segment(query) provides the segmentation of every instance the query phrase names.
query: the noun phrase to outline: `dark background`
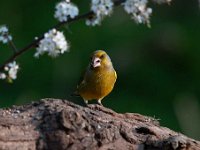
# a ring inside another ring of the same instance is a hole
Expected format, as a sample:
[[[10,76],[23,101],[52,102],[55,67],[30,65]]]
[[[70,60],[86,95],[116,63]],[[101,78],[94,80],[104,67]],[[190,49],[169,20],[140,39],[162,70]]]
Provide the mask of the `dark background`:
[[[149,6],[153,8],[153,14],[151,18],[151,29],[144,25],[138,25],[123,11],[122,7],[116,8],[112,16],[105,19],[101,26],[93,27],[86,26],[84,20],[72,23],[62,28],[70,45],[70,52],[63,55],[55,59],[46,56],[42,56],[38,59],[33,58],[36,49],[30,50],[16,60],[20,65],[20,69],[17,80],[13,84],[9,84],[4,81],[0,81],[0,106],[1,108],[13,105],[19,105],[49,97],[56,98],[67,99],[83,105],[81,98],[74,98],[69,96],[75,88],[81,73],[88,64],[90,54],[95,50],[100,49],[105,49],[110,56],[118,74],[118,79],[115,88],[112,93],[103,100],[104,106],[113,109],[118,112],[132,112],[139,113],[160,119],[161,125],[165,126],[194,138],[200,140],[200,37],[200,12],[197,0],[175,0],[169,5],[159,5],[151,2]],[[22,48],[32,41],[35,37],[44,33],[58,21],[53,17],[55,4],[59,1],[51,0],[14,0],[0,0],[0,25],[7,24],[12,34],[15,42],[18,48]],[[4,62],[13,52],[5,45],[0,44],[0,63]],[[81,15],[89,10],[89,1],[73,0],[79,7]]]

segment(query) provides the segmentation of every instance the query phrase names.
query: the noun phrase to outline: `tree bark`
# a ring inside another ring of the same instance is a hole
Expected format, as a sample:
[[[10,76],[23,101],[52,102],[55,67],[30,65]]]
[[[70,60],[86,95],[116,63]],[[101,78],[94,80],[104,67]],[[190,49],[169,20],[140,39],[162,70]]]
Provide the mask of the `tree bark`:
[[[67,150],[65,149],[74,150],[200,150],[200,142],[173,131],[165,127],[161,127],[156,119],[138,114],[130,113],[120,114],[102,106],[92,104],[87,107],[80,106],[65,100],[51,99],[42,99],[44,100],[23,106],[13,106],[12,108],[4,109],[0,109],[0,150]]]

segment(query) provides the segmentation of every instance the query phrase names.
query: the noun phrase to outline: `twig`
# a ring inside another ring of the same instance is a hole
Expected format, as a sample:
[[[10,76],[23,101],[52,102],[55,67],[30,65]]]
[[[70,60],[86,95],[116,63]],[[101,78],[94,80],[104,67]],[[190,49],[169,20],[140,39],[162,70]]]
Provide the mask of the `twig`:
[[[16,53],[18,51],[16,46],[12,40],[9,40],[9,44],[12,49],[13,49],[14,53]]]

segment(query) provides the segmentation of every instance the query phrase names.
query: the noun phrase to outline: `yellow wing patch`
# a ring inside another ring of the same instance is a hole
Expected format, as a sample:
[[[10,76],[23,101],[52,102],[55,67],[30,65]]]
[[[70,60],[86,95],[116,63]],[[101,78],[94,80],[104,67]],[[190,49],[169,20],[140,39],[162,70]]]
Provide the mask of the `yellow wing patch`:
[[[117,80],[117,74],[115,70],[115,76]]]

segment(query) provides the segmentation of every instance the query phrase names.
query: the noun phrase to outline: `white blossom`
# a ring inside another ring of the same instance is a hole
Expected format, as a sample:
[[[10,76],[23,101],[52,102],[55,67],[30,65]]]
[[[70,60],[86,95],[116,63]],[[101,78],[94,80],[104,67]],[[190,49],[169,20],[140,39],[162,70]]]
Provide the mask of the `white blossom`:
[[[147,6],[147,2],[149,1],[145,0],[126,0],[122,5],[124,6],[124,10],[129,14],[133,17],[132,18],[137,22],[135,23],[146,23],[148,26],[150,23],[149,18],[150,20],[150,16],[152,13],[152,9],[148,7]]]
[[[5,44],[12,40],[12,36],[10,35],[9,34],[8,28],[4,25],[0,27],[0,42],[1,42]]]
[[[8,69],[9,67],[8,74],[9,78],[13,79],[14,81],[17,77],[17,74],[19,67],[16,63],[15,61],[12,62],[7,65]]]
[[[66,1],[59,2],[56,6],[56,8],[55,6],[56,10],[54,16],[57,19],[61,22],[66,21],[71,18],[71,19],[75,18],[78,14],[79,12],[78,7],[74,5],[74,4],[69,1],[66,0]]]
[[[8,79],[9,82],[12,82],[13,79],[14,81],[17,77],[17,72],[18,74],[19,65],[15,62],[17,61],[15,61],[8,63],[4,68],[4,73],[0,73],[0,79]]]
[[[6,74],[4,73],[0,73],[0,79],[5,79],[6,78]]]
[[[110,15],[112,13],[114,4],[112,0],[92,0],[91,7],[91,12],[92,10],[94,12],[94,16],[90,18],[89,17],[86,21],[86,24],[89,25],[95,26],[96,25],[100,25],[100,24],[104,17]]]
[[[68,51],[69,46],[68,43],[65,38],[64,34],[62,32],[55,30],[57,29],[53,29],[51,30],[47,33],[44,34],[44,38],[39,42],[39,46],[37,47],[37,51],[34,56],[36,57],[40,57],[38,56],[41,55],[45,53],[48,53],[49,56],[54,57],[59,56],[57,55],[62,54],[67,51]]]

